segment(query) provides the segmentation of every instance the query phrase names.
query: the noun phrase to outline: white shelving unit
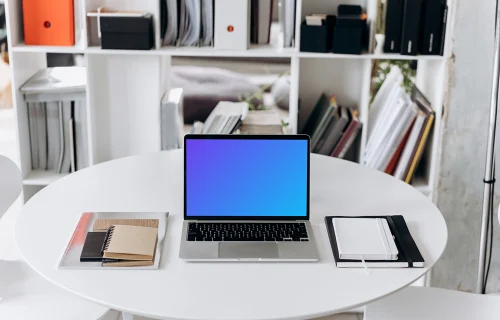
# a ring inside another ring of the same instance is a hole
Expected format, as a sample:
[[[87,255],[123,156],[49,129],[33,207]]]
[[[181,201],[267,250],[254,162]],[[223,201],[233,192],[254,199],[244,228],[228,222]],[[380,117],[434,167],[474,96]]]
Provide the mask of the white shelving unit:
[[[448,0],[449,9],[445,51],[445,56],[405,56],[378,52],[359,55],[308,53],[299,51],[300,41],[300,23],[306,15],[314,13],[336,14],[338,4],[358,4],[365,8],[369,21],[375,21],[377,17],[377,0],[297,0],[295,48],[280,49],[269,45],[252,47],[246,51],[222,51],[212,48],[162,47],[159,35],[160,8],[159,0],[75,0],[75,33],[76,45],[71,47],[29,46],[24,43],[22,20],[22,0],[8,0],[6,4],[8,35],[12,78],[13,100],[17,117],[21,165],[24,178],[25,201],[46,185],[64,176],[48,172],[32,171],[29,138],[27,106],[18,88],[36,72],[47,66],[46,53],[78,53],[84,55],[87,68],[87,104],[89,147],[89,161],[91,165],[122,157],[160,150],[159,102],[163,94],[169,87],[169,71],[172,64],[172,57],[230,57],[249,58],[282,57],[290,59],[291,86],[289,116],[290,128],[293,133],[300,130],[322,92],[335,93],[340,104],[358,108],[364,126],[360,149],[361,156],[367,139],[366,135],[371,81],[371,70],[374,60],[383,59],[418,60],[416,82],[424,94],[428,97],[436,111],[435,125],[423,161],[426,169],[424,174],[415,179],[414,185],[425,194],[430,195],[434,187],[437,171],[443,97],[446,90],[447,66],[448,59],[451,55],[451,39],[455,1]],[[113,9],[149,11],[154,16],[156,48],[150,51],[120,50],[102,50],[95,39],[95,18],[87,18],[86,13],[102,6]]]

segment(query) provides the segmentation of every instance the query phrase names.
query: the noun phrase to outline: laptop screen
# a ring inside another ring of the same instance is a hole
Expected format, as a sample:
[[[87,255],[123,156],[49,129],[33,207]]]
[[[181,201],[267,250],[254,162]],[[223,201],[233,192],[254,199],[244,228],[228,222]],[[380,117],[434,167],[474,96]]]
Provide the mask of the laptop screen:
[[[308,207],[309,185],[309,138],[303,135],[287,136],[251,136],[241,135],[222,136],[188,135],[185,140],[185,218],[243,218],[270,219],[275,218],[304,219],[309,217]]]

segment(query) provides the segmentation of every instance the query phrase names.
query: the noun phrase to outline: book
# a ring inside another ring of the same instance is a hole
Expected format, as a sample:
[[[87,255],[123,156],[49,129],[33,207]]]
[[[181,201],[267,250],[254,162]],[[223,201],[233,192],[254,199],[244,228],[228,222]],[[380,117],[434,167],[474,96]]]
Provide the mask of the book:
[[[258,14],[257,19],[258,23],[257,38],[257,44],[268,44],[270,41],[270,34],[272,19],[272,14],[273,0],[258,0]]]
[[[400,54],[405,55],[417,55],[419,47],[420,29],[420,25],[422,9],[423,0],[405,0],[403,15],[402,35],[401,48]]]
[[[240,123],[240,120],[245,118],[248,114],[249,110],[248,103],[244,102],[236,102],[220,101],[214,109],[210,114],[204,124],[202,133],[207,134],[230,134],[234,132],[237,127]]]
[[[405,180],[406,183],[410,183],[416,170],[417,166],[421,159],[424,149],[425,146],[430,133],[433,122],[435,117],[434,114],[431,114],[425,125],[423,134],[421,139],[420,140],[415,153],[414,157],[407,174]]]
[[[317,127],[322,118],[323,118],[324,114],[330,105],[330,102],[326,94],[322,93],[310,115],[307,120],[305,125],[302,131],[303,134],[307,134],[311,137],[314,131]]]
[[[165,29],[166,27],[165,34],[163,40],[163,44],[167,46],[171,46],[175,45],[177,39],[178,33],[178,0],[162,0],[160,1],[165,2],[166,6],[166,24]]]
[[[425,0],[423,6],[421,33],[421,38],[419,44],[419,53],[427,55],[436,55],[440,54],[442,45],[440,44],[444,40],[442,32],[443,24],[443,16],[445,8],[445,5],[442,0]]]
[[[333,110],[333,114],[329,120],[322,135],[319,139],[314,148],[312,148],[312,152],[316,153],[320,153],[319,152],[326,140],[332,132],[333,132],[336,125],[340,118],[340,111],[338,107]]]
[[[392,175],[398,163],[402,153],[407,143],[409,137],[412,131],[412,129],[415,123],[415,120],[414,120],[407,131],[405,135],[391,159],[388,165],[384,171],[387,174]]]
[[[251,5],[250,14],[250,42],[253,44],[257,44],[258,42],[259,16],[259,0],[251,0],[250,7]]]
[[[377,169],[380,168],[386,169],[382,165],[389,156],[387,153],[391,147],[391,139],[394,143],[394,138],[400,134],[401,126],[402,120],[406,115],[410,98],[409,98],[401,87],[395,86],[394,91],[395,93],[384,111],[385,114],[379,118],[377,122],[373,124],[368,124],[376,127],[373,133],[369,138],[365,150],[364,164],[368,167]]]
[[[398,251],[398,255],[397,260],[378,260],[366,261],[365,265],[371,268],[392,268],[425,267],[425,261],[409,230],[404,217],[400,215],[394,215],[390,216],[360,216],[356,217],[336,216],[329,216],[325,217],[325,222],[329,240],[336,266],[339,267],[364,268],[363,263],[360,259],[340,259],[335,232],[332,221],[335,218],[349,218],[353,219],[364,218],[377,219],[375,218],[386,219],[395,242],[396,247]]]
[[[339,117],[334,126],[330,132],[326,132],[327,136],[322,146],[319,147],[318,153],[324,155],[330,155],[335,147],[338,143],[342,135],[346,129],[350,121],[350,115],[349,111],[347,107],[342,107],[341,105]]]
[[[415,119],[417,112],[417,107],[411,101],[407,101],[404,108],[403,112],[401,116],[398,120],[393,128],[393,130],[388,137],[387,141],[380,150],[380,155],[381,155],[375,165],[378,170],[384,171],[387,167],[390,161],[392,156],[396,152],[398,147],[403,139],[409,128]]]
[[[86,236],[82,251],[80,257],[80,262],[101,262],[103,258],[102,250],[106,237],[106,232],[88,232]]]
[[[416,103],[416,105],[420,110],[426,114],[426,118],[425,123],[421,132],[419,136],[418,143],[415,149],[412,154],[411,159],[411,163],[408,169],[405,174],[404,182],[410,183],[423,154],[424,150],[426,144],[435,118],[435,114],[430,103],[420,90],[415,86],[413,86],[411,96],[412,100]]]
[[[387,0],[386,5],[385,35],[385,40],[384,44],[383,51],[387,53],[399,53],[401,50],[401,29],[402,25],[404,4],[404,0]]]
[[[76,170],[80,170],[85,168],[89,166],[88,136],[88,132],[87,109],[84,101],[78,101],[78,100],[73,103],[75,103],[74,122],[74,126],[76,162]]]
[[[128,261],[124,260],[108,261],[103,261],[102,266],[105,267],[138,267],[151,266],[153,265],[154,257],[153,258],[153,259],[149,261]]]
[[[394,170],[393,175],[397,178],[401,180],[405,179],[407,174],[413,157],[414,157],[415,151],[422,136],[423,131],[427,117],[424,112],[420,111],[417,116],[414,123],[410,133],[405,144],[400,157]]]
[[[279,14],[280,19],[279,20],[283,34],[283,41],[284,47],[293,47],[294,45],[295,26],[296,10],[295,5],[296,7],[296,0],[276,0],[279,1],[280,15]]]
[[[29,126],[30,140],[31,162],[31,168],[34,170],[39,169],[38,151],[37,132],[37,122],[36,118],[37,112],[35,103],[29,103],[28,106],[28,118]]]
[[[344,159],[345,156],[354,143],[354,142],[361,131],[362,125],[358,118],[358,112],[359,111],[355,110],[351,112],[351,120],[348,127],[342,136],[334,150],[332,152],[330,156],[339,158]]]
[[[387,220],[382,218],[333,218],[332,223],[335,233],[335,238],[339,255],[339,259],[354,260],[396,260],[398,256],[398,251],[390,230]]]
[[[106,232],[111,226],[116,225],[126,225],[146,227],[155,228],[159,228],[159,219],[95,219],[93,226],[93,232]]]
[[[108,230],[103,248],[103,258],[123,260],[153,261],[158,237],[158,228],[124,225],[113,225]]]
[[[60,125],[59,102],[46,102],[47,126],[47,139],[48,145],[47,152],[48,150],[47,159],[47,170],[57,172],[60,157],[61,141],[62,138],[60,130]]]
[[[201,29],[200,46],[213,46],[214,32],[214,0],[201,0]]]
[[[70,123],[72,119],[71,114],[71,102],[63,102],[62,112],[62,116],[64,125],[63,131],[64,137],[63,147],[64,152],[62,164],[61,169],[61,173],[67,173],[71,172],[71,150],[70,143],[71,145],[70,127]]]
[[[324,100],[323,101],[323,95],[315,108],[320,107],[320,113],[316,125],[313,129],[312,133],[309,135],[311,139],[311,150],[315,150],[315,149],[324,133],[326,131],[329,124],[336,112],[338,107],[334,96],[332,96],[328,99],[326,99],[326,104]]]
[[[36,133],[35,133],[38,153],[38,169],[45,170],[47,169],[47,128],[46,109],[44,103],[39,103],[35,105],[36,111],[35,116],[36,114],[35,122],[36,120]]]

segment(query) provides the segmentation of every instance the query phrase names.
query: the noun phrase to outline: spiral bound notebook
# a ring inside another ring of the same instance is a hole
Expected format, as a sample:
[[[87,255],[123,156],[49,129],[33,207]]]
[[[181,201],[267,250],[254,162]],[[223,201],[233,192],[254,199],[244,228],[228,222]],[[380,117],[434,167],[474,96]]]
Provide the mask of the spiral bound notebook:
[[[105,241],[103,245],[103,258],[123,260],[153,261],[158,235],[158,228],[123,225],[115,225],[110,227],[107,233]]]

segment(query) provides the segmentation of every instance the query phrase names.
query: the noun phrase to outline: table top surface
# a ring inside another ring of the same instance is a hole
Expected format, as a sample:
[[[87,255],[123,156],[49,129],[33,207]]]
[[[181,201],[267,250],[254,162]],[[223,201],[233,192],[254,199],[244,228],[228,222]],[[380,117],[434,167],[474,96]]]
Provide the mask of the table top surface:
[[[84,298],[119,310],[160,319],[308,319],[349,310],[392,293],[410,284],[425,274],[443,253],[447,239],[447,229],[445,221],[438,209],[422,194],[412,187],[383,173],[366,168],[354,163],[318,155],[311,155],[311,181],[310,202],[311,220],[320,256],[320,262],[288,263],[203,263],[186,262],[178,258],[183,217],[183,152],[178,150],[124,158],[104,163],[74,173],[48,186],[35,195],[24,207],[16,223],[15,238],[22,255],[30,266],[43,276],[57,285]],[[68,242],[81,215],[84,211],[109,212],[155,212],[164,211],[170,213],[160,270],[61,270],[57,267]],[[402,214],[426,262],[424,268],[372,269],[369,276],[362,269],[336,268],[323,219],[328,215],[388,215]]]

